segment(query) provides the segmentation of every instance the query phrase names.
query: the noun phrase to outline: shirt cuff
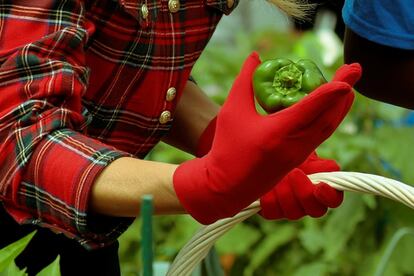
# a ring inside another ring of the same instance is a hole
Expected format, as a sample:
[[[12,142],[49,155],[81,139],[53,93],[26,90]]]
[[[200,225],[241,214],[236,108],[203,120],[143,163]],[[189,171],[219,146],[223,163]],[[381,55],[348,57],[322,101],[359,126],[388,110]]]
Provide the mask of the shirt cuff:
[[[18,223],[23,224],[29,223],[49,228],[55,232],[59,232],[77,240],[84,246],[91,249],[105,246],[116,240],[129,226],[135,218],[124,218],[103,216],[91,214],[88,208],[91,188],[95,180],[105,167],[118,158],[131,155],[121,151],[69,129],[57,130],[50,134],[37,145],[26,168],[21,182],[12,193],[13,200],[4,202],[5,207]]]

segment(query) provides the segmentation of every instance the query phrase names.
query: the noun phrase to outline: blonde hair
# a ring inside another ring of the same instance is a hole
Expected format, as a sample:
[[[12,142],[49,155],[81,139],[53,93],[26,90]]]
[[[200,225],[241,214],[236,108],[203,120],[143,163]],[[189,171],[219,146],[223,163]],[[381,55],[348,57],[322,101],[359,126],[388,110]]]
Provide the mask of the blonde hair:
[[[284,12],[288,15],[296,18],[301,20],[305,20],[309,19],[309,15],[312,13],[316,6],[316,4],[313,4],[309,3],[305,0],[266,0],[269,2],[275,5]]]

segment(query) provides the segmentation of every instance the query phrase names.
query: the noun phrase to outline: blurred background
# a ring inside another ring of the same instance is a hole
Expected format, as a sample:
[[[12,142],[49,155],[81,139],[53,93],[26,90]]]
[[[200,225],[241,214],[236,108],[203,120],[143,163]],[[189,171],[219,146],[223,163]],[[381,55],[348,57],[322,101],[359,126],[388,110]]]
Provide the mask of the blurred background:
[[[319,219],[306,218],[298,221],[266,221],[256,215],[234,228],[216,243],[216,249],[222,267],[227,275],[235,276],[268,275],[414,275],[414,235],[405,235],[414,229],[414,210],[386,199],[360,194],[346,193],[344,202],[341,206]],[[328,80],[342,63],[341,20],[335,16],[335,9],[320,9],[314,19],[314,24],[295,22],[265,1],[242,1],[230,16],[225,16],[193,71],[194,78],[210,97],[222,104],[243,61],[252,50],[258,51],[262,60],[279,57],[286,57],[296,60],[303,58],[313,59],[321,68]],[[414,150],[411,144],[414,140],[413,115],[407,110],[374,101],[357,94],[352,110],[336,132],[317,150],[320,156],[337,160],[344,171],[354,171],[382,175],[409,184],[414,182],[413,158]],[[155,258],[158,271],[173,260],[178,251],[192,236],[200,226],[188,216],[155,216],[154,220]],[[121,238],[120,256],[123,275],[139,275],[140,261],[140,218],[132,226]],[[150,154],[147,159],[177,163],[192,157],[161,143]],[[388,247],[389,253],[390,258],[383,258]]]

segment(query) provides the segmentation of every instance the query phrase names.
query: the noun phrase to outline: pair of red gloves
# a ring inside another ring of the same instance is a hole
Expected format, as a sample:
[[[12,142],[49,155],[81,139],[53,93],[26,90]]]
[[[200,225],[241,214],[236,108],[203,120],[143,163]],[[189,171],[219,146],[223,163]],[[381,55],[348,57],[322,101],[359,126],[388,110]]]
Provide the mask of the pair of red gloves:
[[[319,159],[314,150],[332,134],[350,109],[354,98],[352,87],[362,74],[359,64],[344,65],[336,73],[332,81],[321,86],[295,105],[270,115],[263,116],[256,113],[252,83],[252,76],[256,68],[261,62],[257,54],[253,53],[246,60],[239,75],[236,79],[226,101],[216,118],[209,125],[200,138],[198,156],[202,156],[183,163],[175,171],[173,181],[177,196],[188,213],[201,223],[210,224],[219,219],[233,216],[256,200],[260,199],[261,209],[260,215],[268,219],[276,219],[280,218],[297,219],[306,215],[319,217],[326,213],[328,207],[338,207],[343,199],[343,194],[324,183],[313,185],[305,175],[323,171],[337,171],[339,167],[334,160]]]

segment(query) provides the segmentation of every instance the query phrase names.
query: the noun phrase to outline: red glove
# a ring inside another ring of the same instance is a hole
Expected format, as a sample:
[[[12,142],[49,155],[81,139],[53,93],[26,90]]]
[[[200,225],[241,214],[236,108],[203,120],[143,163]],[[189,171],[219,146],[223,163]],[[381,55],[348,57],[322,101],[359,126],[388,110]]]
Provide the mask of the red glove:
[[[196,157],[201,157],[205,155],[210,151],[214,137],[215,134],[216,124],[217,117],[214,117],[209,123],[201,135],[197,143],[197,146],[195,154]]]
[[[334,81],[321,86],[298,103],[277,113],[266,116],[262,116],[256,113],[252,84],[252,75],[255,69],[260,63],[258,55],[254,53],[247,58],[239,75],[235,81],[226,102],[221,109],[217,117],[215,136],[210,152],[201,158],[196,158],[183,163],[176,170],[173,178],[174,186],[177,196],[188,213],[201,223],[208,224],[225,217],[233,216],[266,193],[290,171],[301,164],[314,149],[331,135],[347,113],[352,103],[354,96],[351,86],[346,82]],[[340,73],[346,76],[352,75],[357,79],[361,73],[358,65],[344,67]]]
[[[325,183],[313,184],[306,175],[320,172],[339,171],[340,167],[334,160],[322,159],[317,156],[316,152],[312,152],[306,161],[283,178],[271,191],[267,193],[260,199],[261,207],[260,215],[267,219],[279,219],[286,218],[292,220],[298,219],[308,215],[312,217],[321,217],[327,212],[328,208],[336,208],[343,202],[343,192],[335,189]],[[214,136],[215,131],[216,117],[208,125],[202,134],[198,142],[196,153],[197,158],[203,156],[209,152]]]
[[[306,175],[319,172],[338,171],[340,168],[334,160],[322,159],[317,156],[314,151],[307,160],[297,168],[294,169],[286,176],[269,192],[260,198],[261,211],[258,213],[266,219],[277,219],[286,218],[291,220],[295,220],[307,215],[314,217],[321,217],[327,212],[328,208],[336,208],[343,202],[343,192],[335,189],[325,183],[313,184]]]
[[[298,219],[304,216],[308,215],[312,217],[321,217],[326,213],[328,208],[336,208],[343,202],[343,192],[335,189],[325,183],[313,184],[306,175],[321,172],[338,171],[340,168],[334,160],[330,160],[322,159],[317,156],[316,152],[312,152],[308,159],[296,169],[293,170],[286,176],[270,191],[260,198],[261,211],[258,213],[266,219],[277,219],[286,218],[292,220]],[[342,81],[352,85],[357,81],[360,75],[356,74],[349,74],[344,66],[335,74],[334,81]],[[351,66],[359,66],[357,65],[348,65]]]

